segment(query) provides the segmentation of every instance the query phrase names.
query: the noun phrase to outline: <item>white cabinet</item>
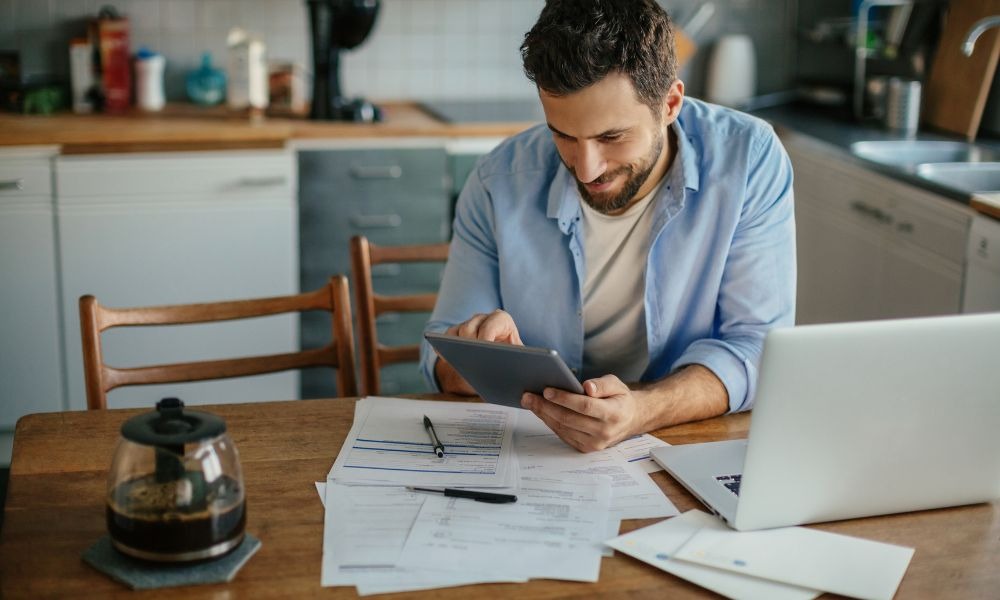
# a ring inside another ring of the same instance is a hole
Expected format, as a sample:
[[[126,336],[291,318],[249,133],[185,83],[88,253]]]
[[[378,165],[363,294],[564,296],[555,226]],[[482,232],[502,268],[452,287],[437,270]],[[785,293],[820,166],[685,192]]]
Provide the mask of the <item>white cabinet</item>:
[[[1000,221],[978,214],[973,221],[967,251],[968,260],[963,301],[963,312],[983,312],[1000,311]]]
[[[77,299],[91,293],[104,305],[118,307],[202,302],[293,294],[298,291],[298,233],[294,155],[285,150],[112,155],[64,156],[56,160],[57,209],[63,325],[69,409],[86,408]],[[298,350],[298,315],[283,315],[221,324],[111,329],[102,336],[106,362],[120,367],[287,352]],[[298,398],[298,373],[287,372],[242,379],[120,388],[109,393],[109,407],[151,406],[161,397],[175,395],[192,404],[240,402]]]
[[[798,324],[908,317],[961,312],[964,259],[972,211],[967,207],[868,170],[836,156],[831,149],[796,135],[782,138],[794,167],[798,257],[797,320]]]
[[[11,149],[0,151],[0,465],[9,464],[13,429],[18,418],[26,413],[63,410],[63,385],[60,346],[51,167],[54,150]]]

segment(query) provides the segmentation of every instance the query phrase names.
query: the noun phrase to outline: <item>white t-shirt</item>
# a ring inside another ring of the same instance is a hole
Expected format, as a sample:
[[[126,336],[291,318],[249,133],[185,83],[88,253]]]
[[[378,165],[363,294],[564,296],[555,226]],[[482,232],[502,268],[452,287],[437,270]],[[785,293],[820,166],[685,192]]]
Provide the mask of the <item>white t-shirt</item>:
[[[581,198],[586,276],[583,288],[584,349],[582,374],[584,379],[614,374],[626,383],[638,381],[649,361],[644,307],[645,273],[654,210],[650,210],[655,196],[663,182],[664,176],[651,192],[622,214],[614,216],[605,215],[593,209]]]

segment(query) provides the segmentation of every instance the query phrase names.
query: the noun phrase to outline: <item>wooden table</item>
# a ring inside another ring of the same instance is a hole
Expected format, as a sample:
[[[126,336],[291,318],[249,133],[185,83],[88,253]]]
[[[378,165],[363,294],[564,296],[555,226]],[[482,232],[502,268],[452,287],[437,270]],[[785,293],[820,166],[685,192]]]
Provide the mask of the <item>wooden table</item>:
[[[248,497],[248,530],[262,540],[263,546],[231,583],[135,593],[86,565],[80,558],[83,551],[105,533],[103,500],[108,469],[121,423],[141,410],[119,410],[38,414],[25,417],[17,424],[0,550],[0,598],[181,597],[187,598],[356,597],[354,587],[322,588],[320,584],[323,510],[313,482],[324,479],[351,426],[355,402],[351,398],[205,407],[224,418],[240,452]],[[1000,587],[1000,514],[997,503],[824,524],[817,528],[917,548],[899,591],[897,598],[998,598]],[[399,596],[455,598],[661,598],[712,597],[707,591],[619,553],[603,560],[600,581],[594,584],[539,580],[523,584],[497,584],[445,589]],[[745,437],[750,419],[744,413],[656,432],[660,438],[675,444]],[[661,471],[652,477],[681,511],[701,506],[684,490]],[[636,520],[623,523],[623,531],[651,524],[656,520]]]

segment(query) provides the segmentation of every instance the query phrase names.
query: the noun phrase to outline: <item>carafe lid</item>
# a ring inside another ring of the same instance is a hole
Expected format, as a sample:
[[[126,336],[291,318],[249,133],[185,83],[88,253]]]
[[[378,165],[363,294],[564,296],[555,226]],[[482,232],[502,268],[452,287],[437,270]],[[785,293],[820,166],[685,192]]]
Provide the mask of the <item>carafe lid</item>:
[[[156,410],[138,415],[125,422],[121,428],[121,436],[130,441],[150,446],[165,447],[176,447],[217,437],[226,431],[226,424],[221,418],[208,413],[184,410],[184,404],[179,398],[164,398],[157,403]]]

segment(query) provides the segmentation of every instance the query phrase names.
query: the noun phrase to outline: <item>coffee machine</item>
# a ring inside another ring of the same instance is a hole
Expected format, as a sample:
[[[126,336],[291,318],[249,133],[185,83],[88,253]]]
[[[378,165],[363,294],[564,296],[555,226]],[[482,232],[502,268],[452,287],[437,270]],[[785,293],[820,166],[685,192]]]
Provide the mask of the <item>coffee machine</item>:
[[[380,7],[380,0],[306,0],[309,10],[313,60],[313,93],[310,118],[314,120],[334,120],[368,122],[381,120],[381,111],[373,104],[361,98],[347,98],[343,96],[340,80],[339,66],[341,50],[356,48],[367,38],[373,26]]]

